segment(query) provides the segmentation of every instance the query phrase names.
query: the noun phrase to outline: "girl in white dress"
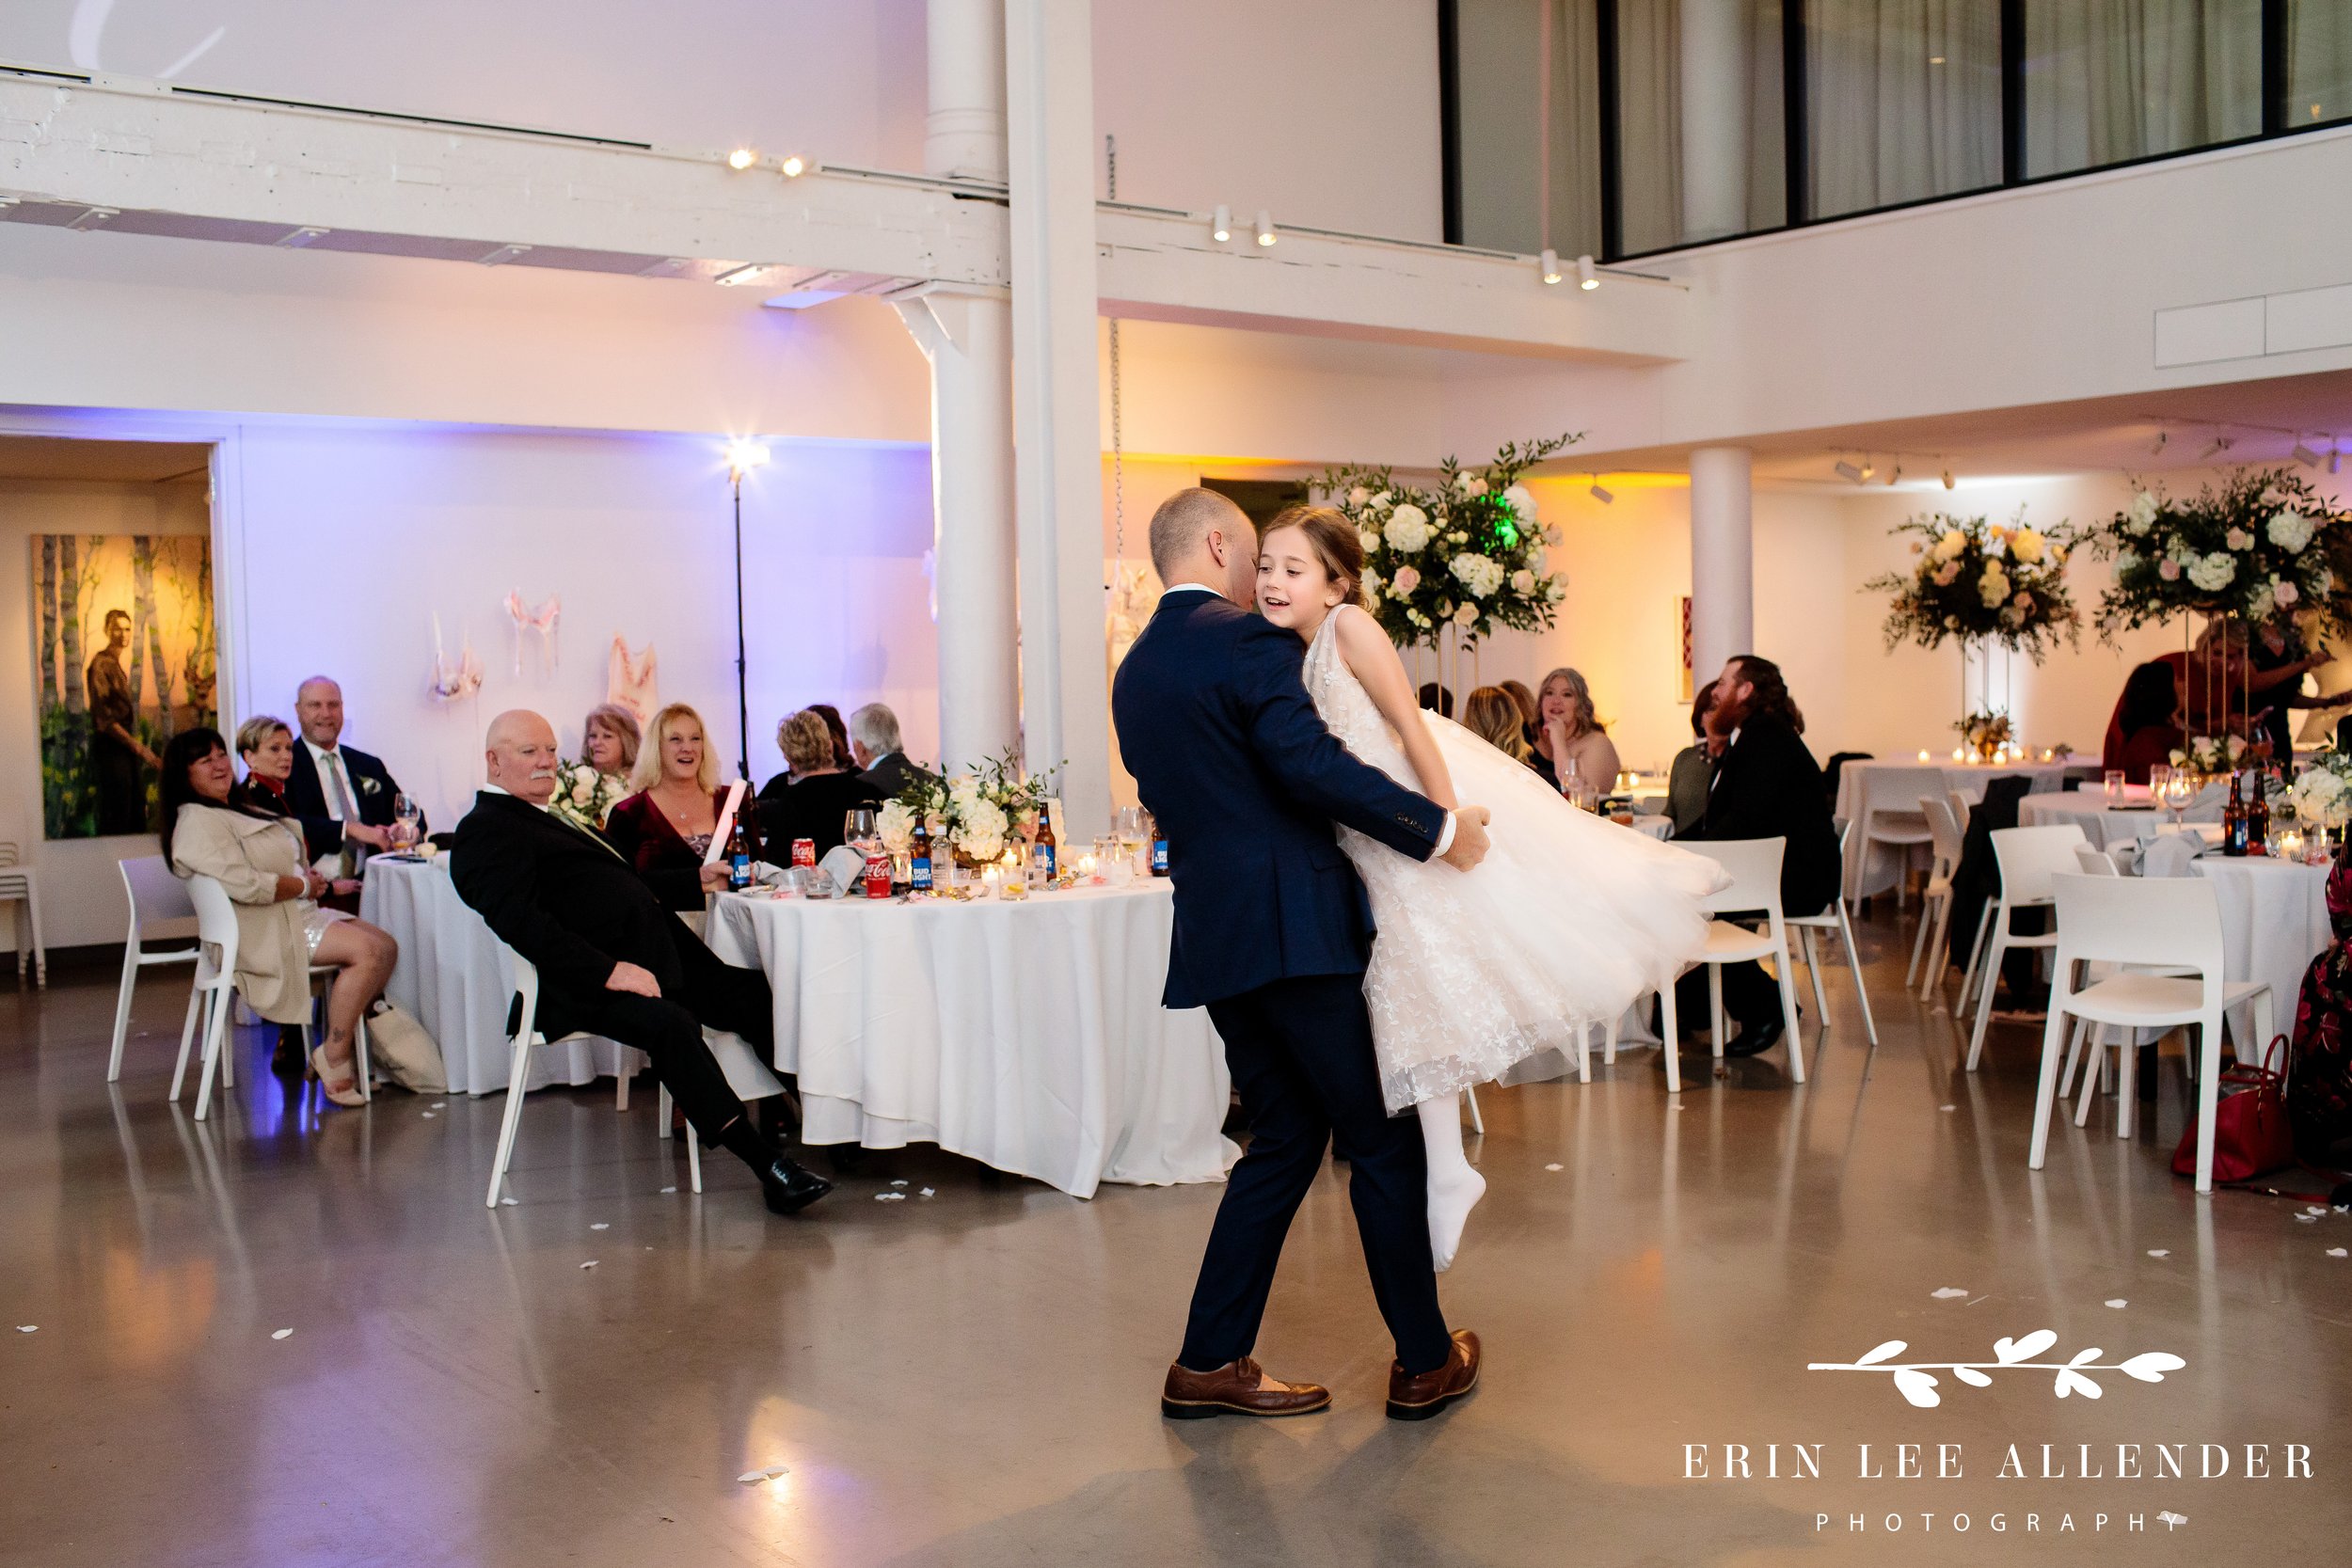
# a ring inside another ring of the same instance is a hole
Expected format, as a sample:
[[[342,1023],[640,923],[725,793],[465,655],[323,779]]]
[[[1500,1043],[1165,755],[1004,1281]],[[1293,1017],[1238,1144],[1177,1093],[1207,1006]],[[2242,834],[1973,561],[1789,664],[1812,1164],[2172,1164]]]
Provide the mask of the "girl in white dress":
[[[1304,684],[1329,729],[1356,756],[1451,810],[1464,800],[1489,808],[1492,849],[1484,863],[1467,875],[1439,861],[1415,862],[1343,826],[1338,834],[1367,889],[1377,931],[1364,985],[1385,1099],[1391,1112],[1417,1106],[1429,1152],[1430,1226],[1436,1267],[1447,1269],[1485,1182],[1463,1155],[1458,1095],[1544,1049],[1569,1049],[1576,1022],[1614,1019],[1645,992],[1669,986],[1706,945],[1701,899],[1724,884],[1717,864],[1570,806],[1533,770],[1452,721],[1422,709],[1395,648],[1361,603],[1362,551],[1354,525],[1333,509],[1295,507],[1277,516],[1261,540],[1256,595],[1264,618],[1309,641]]]

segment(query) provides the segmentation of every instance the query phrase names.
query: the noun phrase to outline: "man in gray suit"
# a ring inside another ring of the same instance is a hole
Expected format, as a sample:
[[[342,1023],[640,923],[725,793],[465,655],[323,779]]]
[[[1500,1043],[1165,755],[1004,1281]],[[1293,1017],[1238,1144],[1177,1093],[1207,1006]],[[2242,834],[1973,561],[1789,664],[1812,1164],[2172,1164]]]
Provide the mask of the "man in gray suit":
[[[937,777],[911,761],[904,754],[899,724],[893,711],[885,704],[872,703],[854,710],[849,721],[851,752],[866,783],[886,800],[897,797],[912,783]]]

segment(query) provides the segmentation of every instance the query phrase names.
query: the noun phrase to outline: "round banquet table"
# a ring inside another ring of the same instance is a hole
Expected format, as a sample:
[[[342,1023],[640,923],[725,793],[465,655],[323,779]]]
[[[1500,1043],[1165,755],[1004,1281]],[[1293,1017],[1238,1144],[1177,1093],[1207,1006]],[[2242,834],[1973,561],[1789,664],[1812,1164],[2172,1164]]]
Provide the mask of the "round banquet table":
[[[372,856],[365,863],[360,916],[395,937],[400,956],[386,988],[386,997],[414,1015],[439,1045],[451,1092],[477,1095],[504,1090],[512,1068],[506,1023],[515,985],[505,947],[455,892],[445,854],[421,863]],[[622,1048],[609,1039],[580,1037],[535,1048],[526,1085],[532,1090],[552,1083],[585,1085],[616,1072]]]
[[[2102,849],[2133,843],[2174,825],[2170,812],[2148,808],[2120,810],[2107,806],[2103,793],[2087,790],[2066,793],[2030,794],[2019,802],[2019,826],[2024,827],[2073,824],[2081,828],[2089,844]]]
[[[2231,859],[2213,854],[2193,863],[2194,869],[2214,886],[2220,915],[2226,976],[2232,981],[2267,981],[2271,987],[2275,1022],[2281,1032],[2290,1028],[2303,976],[2312,960],[2332,944],[2333,936],[2324,899],[2329,867],[2255,857]],[[2228,1031],[2234,1041],[2250,1041],[2251,1009],[2248,1005],[2231,1012]],[[2268,1042],[2252,1042],[2257,1053]]]
[[[1081,887],[1014,901],[811,899],[724,894],[714,899],[707,935],[722,959],[763,968],[775,993],[775,1067],[799,1076],[805,1141],[890,1148],[923,1141],[1086,1198],[1104,1181],[1149,1184],[1218,1181],[1240,1151],[1221,1132],[1231,1091],[1221,1043],[1203,1010],[1161,1008],[1172,926],[1169,884],[1145,879],[1123,889]]]
[[[1957,790],[1972,801],[1980,800],[1991,779],[2020,776],[2030,778],[2029,796],[2058,792],[2070,769],[2081,765],[2071,763],[1964,764],[1947,761],[1919,762],[1899,758],[1849,760],[1840,769],[1834,815],[1840,823],[1858,822],[1867,792],[1879,794],[1881,812],[1908,809],[1919,832],[1916,800],[1932,792]],[[1846,840],[1844,869],[1845,896],[1851,901],[1894,888],[1909,858],[1882,844],[1874,853],[1867,853],[1863,831],[1858,827]],[[1882,777],[1897,770],[1916,776],[1901,785],[1899,806],[1885,800],[1885,788],[1870,791],[1869,775]]]

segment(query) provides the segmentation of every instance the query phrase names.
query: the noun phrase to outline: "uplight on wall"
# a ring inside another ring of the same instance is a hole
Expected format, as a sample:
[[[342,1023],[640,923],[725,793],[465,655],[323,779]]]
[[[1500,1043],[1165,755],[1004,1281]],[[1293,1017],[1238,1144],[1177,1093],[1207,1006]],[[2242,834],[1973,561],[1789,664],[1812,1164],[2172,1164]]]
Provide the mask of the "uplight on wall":
[[[1230,242],[1232,235],[1232,220],[1230,207],[1225,204],[1218,204],[1214,211],[1211,227],[1211,237],[1215,243],[1223,244]]]
[[[1254,230],[1256,244],[1264,248],[1276,245],[1278,236],[1268,212],[1262,210],[1255,218]]]
[[[1588,254],[1577,258],[1576,267],[1581,290],[1589,291],[1597,289],[1599,282],[1594,259]]]
[[[726,156],[725,162],[730,168],[739,172],[750,169],[757,164],[759,155],[755,148],[741,146],[731,150]]]
[[[1556,251],[1547,247],[1539,255],[1539,275],[1542,282],[1547,285],[1560,284],[1564,279]]]

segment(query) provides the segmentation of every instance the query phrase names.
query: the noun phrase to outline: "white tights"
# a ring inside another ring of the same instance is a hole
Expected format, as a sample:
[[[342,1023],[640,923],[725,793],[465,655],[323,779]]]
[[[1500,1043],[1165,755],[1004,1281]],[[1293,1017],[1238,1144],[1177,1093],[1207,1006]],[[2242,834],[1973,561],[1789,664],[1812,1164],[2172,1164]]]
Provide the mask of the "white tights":
[[[1450,1267],[1459,1244],[1467,1218],[1486,1189],[1484,1178],[1469,1164],[1463,1148],[1459,1094],[1444,1094],[1421,1102],[1416,1106],[1427,1152],[1428,1179],[1428,1221],[1435,1269],[1442,1273]]]

